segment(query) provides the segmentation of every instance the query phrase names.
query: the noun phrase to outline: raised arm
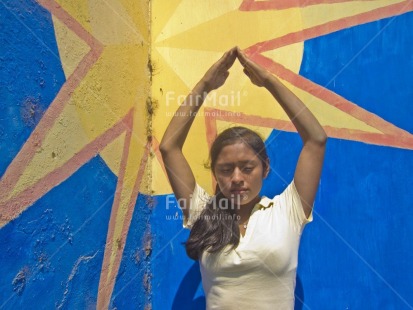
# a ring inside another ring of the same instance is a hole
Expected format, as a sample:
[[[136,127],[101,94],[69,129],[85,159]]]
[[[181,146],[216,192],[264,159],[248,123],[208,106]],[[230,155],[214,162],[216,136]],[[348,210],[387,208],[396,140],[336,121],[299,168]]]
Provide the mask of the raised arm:
[[[303,142],[303,147],[299,156],[294,176],[294,182],[301,199],[304,210],[307,217],[310,215],[312,207],[318,187],[323,163],[327,136],[322,127],[312,113],[307,108],[297,96],[286,87],[273,75],[257,64],[250,60],[238,49],[237,54],[240,61],[244,68],[244,72],[255,85],[266,88],[274,97],[279,103],[294,125],[298,132]]]
[[[172,119],[165,132],[160,145],[160,149],[167,173],[171,186],[176,198],[179,202],[185,216],[188,217],[190,196],[195,188],[195,179],[192,171],[182,151],[183,146],[195,116],[199,110],[205,98],[209,92],[222,86],[225,82],[229,74],[228,70],[235,61],[237,52],[236,47],[227,52],[209,69],[180,106]]]

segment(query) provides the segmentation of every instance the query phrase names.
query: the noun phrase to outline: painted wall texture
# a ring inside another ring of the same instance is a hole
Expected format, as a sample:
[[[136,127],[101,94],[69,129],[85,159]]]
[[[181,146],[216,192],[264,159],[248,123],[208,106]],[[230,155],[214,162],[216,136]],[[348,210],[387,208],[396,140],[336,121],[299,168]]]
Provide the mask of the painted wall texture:
[[[203,309],[205,304],[198,264],[187,258],[182,244],[189,234],[182,226],[182,216],[167,180],[158,147],[166,126],[181,102],[207,69],[229,48],[238,45],[254,60],[279,77],[314,113],[329,135],[325,164],[314,211],[314,221],[306,227],[301,242],[296,292],[296,309],[413,309],[412,194],[413,134],[413,1],[379,0],[365,1],[325,0],[269,1],[240,0],[226,1],[154,0],[150,1],[114,0],[36,0],[1,0],[0,10],[0,308],[73,309]],[[282,191],[292,178],[301,142],[288,118],[270,95],[250,83],[239,64],[235,64],[225,85],[209,96],[195,120],[184,149],[199,184],[212,193],[213,182],[210,171],[204,167],[208,160],[208,147],[218,132],[237,124],[255,129],[265,138],[271,161],[271,170],[261,193],[270,197]]]

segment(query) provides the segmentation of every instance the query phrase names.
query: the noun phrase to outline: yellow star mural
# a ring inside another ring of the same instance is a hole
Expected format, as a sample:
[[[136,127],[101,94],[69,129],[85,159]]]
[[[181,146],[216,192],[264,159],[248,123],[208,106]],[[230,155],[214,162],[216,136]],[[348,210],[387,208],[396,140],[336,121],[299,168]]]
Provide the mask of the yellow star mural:
[[[281,78],[287,86],[304,101],[326,129],[329,136],[411,149],[413,145],[412,135],[326,89],[298,75],[302,58],[305,40],[330,33],[342,29],[406,12],[412,10],[412,1],[370,1],[366,2],[342,1],[333,4],[320,1],[298,1],[296,6],[288,5],[281,1],[208,1],[208,5],[198,4],[194,6],[191,1],[179,1],[176,5],[164,8],[160,2],[154,1],[153,11],[159,13],[153,16],[152,39],[152,58],[162,73],[154,77],[153,96],[161,102],[154,125],[156,136],[159,140],[168,123],[164,117],[173,115],[184,95],[188,93],[212,63],[233,46],[237,45],[246,50],[250,57]],[[226,84],[208,99],[194,124],[185,146],[187,155],[193,167],[200,167],[196,172],[198,181],[212,192],[209,172],[201,167],[207,161],[208,147],[216,132],[235,123],[249,125],[267,138],[273,128],[292,131],[288,118],[279,106],[274,103],[270,94],[255,87],[242,72],[242,67],[236,63],[233,68]],[[153,170],[153,190],[157,193],[167,193],[171,192],[162,170],[155,166]]]

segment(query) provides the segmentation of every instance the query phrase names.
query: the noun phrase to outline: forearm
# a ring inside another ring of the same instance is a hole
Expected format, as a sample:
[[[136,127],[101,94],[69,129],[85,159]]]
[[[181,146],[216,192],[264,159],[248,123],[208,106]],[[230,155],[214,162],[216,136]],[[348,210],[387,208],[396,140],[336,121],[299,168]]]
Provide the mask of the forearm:
[[[203,103],[207,94],[208,94],[208,90],[202,80],[194,87],[194,88],[191,92],[182,103],[174,115],[164,134],[164,135],[160,144],[160,150],[164,152],[172,149],[177,148],[182,149],[184,143],[196,115]]]
[[[274,97],[279,103],[294,125],[298,132],[304,143],[309,142],[314,142],[324,144],[327,137],[324,130],[318,121],[311,112],[296,95],[292,92],[284,85],[281,82],[278,78],[272,75],[269,75],[264,86]]]
[[[160,145],[160,149],[163,154],[172,151],[182,150],[182,148],[190,128],[196,115],[205,99],[206,95],[211,91],[218,88],[224,84],[229,74],[228,70],[232,65],[236,59],[237,49],[233,48],[228,51],[207,71],[199,83],[194,88],[181,105],[174,116],[166,130]]]

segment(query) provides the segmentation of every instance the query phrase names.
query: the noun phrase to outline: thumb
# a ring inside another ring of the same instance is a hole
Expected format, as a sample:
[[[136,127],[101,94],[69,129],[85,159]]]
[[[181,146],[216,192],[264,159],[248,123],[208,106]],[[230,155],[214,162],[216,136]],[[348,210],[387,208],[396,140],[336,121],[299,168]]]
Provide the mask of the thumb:
[[[227,70],[223,75],[223,81],[225,82],[227,79],[229,75],[229,73]]]

